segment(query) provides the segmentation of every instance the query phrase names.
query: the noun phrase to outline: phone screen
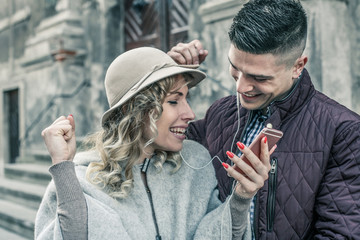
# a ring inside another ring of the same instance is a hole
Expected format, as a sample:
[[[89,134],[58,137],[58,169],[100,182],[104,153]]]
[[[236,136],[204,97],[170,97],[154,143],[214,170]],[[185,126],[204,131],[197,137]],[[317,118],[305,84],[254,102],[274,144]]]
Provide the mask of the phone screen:
[[[265,135],[266,137],[267,135],[267,140],[269,152],[271,150],[274,145],[278,142],[283,135],[283,132],[280,131],[275,129],[265,127],[257,136],[250,145],[249,147],[257,157],[260,157],[261,147],[261,141]],[[242,159],[251,166],[251,164],[245,156],[242,156]],[[236,167],[235,168],[235,169],[242,173],[242,171]]]
[[[271,150],[274,145],[278,142],[283,135],[283,134],[281,131],[269,128],[264,128],[258,135],[250,145],[249,148],[253,151],[255,155],[259,157],[260,156],[261,148],[260,141],[264,138],[262,137],[267,136],[268,147],[269,151]]]

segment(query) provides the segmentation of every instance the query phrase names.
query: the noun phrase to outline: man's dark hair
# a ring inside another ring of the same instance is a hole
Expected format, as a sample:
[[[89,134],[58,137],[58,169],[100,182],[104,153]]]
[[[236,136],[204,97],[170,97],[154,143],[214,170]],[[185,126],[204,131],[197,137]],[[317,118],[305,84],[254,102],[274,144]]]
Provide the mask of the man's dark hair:
[[[263,54],[270,53],[277,56],[281,56],[282,62],[292,66],[297,58],[301,56],[305,47],[307,34],[307,16],[299,0],[249,0],[243,7],[234,18],[229,31],[229,36],[232,43],[238,49],[253,54]]]

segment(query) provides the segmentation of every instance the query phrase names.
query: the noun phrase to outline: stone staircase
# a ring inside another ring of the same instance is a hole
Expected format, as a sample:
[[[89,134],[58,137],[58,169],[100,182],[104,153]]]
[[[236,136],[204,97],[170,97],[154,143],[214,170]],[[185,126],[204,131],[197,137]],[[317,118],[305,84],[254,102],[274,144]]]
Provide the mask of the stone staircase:
[[[42,197],[45,193],[46,187],[51,179],[48,169],[51,164],[51,160],[49,157],[39,156],[33,156],[29,159],[41,159],[30,163],[22,163],[22,159],[15,164],[5,164],[4,169],[4,177],[0,179],[0,240],[15,240],[34,239],[34,225],[36,213],[40,204]]]

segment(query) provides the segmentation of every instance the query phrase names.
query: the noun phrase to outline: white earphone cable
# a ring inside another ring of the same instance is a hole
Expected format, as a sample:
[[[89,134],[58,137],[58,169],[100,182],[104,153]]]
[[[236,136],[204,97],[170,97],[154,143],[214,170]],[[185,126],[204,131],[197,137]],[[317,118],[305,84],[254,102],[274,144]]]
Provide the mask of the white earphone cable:
[[[240,129],[240,118],[239,99],[239,94],[237,93],[236,92],[237,110],[238,120],[237,129],[232,142],[231,147],[231,152],[233,152],[233,148],[236,137]],[[225,210],[228,204],[234,193],[235,188],[233,183],[231,195],[226,199],[224,209],[222,213],[221,224],[220,229],[221,233],[221,239],[223,239],[223,234],[222,236],[223,231],[224,219]],[[208,166],[216,157],[220,162],[222,164],[223,162],[217,155],[213,157],[210,161],[203,166],[199,167],[196,167],[189,164],[182,155],[181,152],[179,152],[181,157],[186,165],[195,170],[199,170],[204,168]],[[231,215],[230,218],[231,220]]]

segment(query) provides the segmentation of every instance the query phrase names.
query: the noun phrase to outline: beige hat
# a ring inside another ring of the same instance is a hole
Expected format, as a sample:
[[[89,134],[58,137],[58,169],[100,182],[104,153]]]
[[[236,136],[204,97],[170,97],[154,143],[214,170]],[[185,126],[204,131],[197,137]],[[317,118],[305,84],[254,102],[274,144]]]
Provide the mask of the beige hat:
[[[206,77],[206,74],[201,71],[195,69],[199,65],[179,65],[169,56],[164,52],[158,49],[150,47],[141,47],[130,50],[118,56],[110,65],[106,73],[105,80],[105,89],[110,109],[103,114],[101,121],[103,125],[113,111],[135,95],[141,90],[155,82],[170,76],[185,73],[192,75],[194,79],[187,85],[190,88],[196,85]]]

